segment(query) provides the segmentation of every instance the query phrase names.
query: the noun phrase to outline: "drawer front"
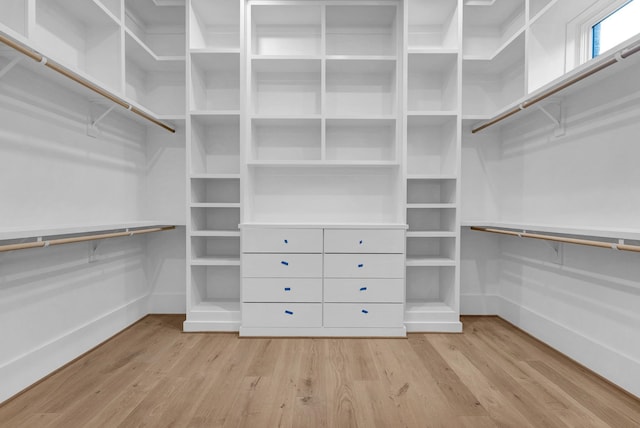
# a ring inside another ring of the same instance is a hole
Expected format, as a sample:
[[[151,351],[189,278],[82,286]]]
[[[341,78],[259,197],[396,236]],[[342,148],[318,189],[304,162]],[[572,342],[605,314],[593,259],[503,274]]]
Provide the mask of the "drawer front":
[[[254,252],[259,253],[322,253],[323,249],[323,229],[305,229],[267,228],[263,229],[259,228],[247,228],[242,230],[242,251],[250,253]]]
[[[244,302],[322,302],[322,279],[318,278],[244,278],[242,281],[242,294]]]
[[[324,247],[326,253],[405,253],[405,234],[404,230],[374,229],[327,229],[325,232]]]
[[[281,277],[318,278],[322,277],[322,254],[242,254],[242,273],[243,277]]]
[[[404,279],[326,279],[324,286],[324,302],[371,302],[402,303],[404,298]]]
[[[403,254],[325,254],[324,276],[328,278],[404,278],[405,266],[405,259]]]
[[[242,303],[242,323],[243,327],[322,327],[322,303]]]
[[[386,304],[380,303],[364,303],[360,304],[356,303],[324,303],[324,327],[402,327],[403,323],[403,305],[399,303]]]

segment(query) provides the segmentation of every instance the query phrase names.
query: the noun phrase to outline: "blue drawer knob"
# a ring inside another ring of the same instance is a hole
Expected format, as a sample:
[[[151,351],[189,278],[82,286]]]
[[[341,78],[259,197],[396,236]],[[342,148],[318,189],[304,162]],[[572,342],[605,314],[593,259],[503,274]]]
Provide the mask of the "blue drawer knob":
[[[286,287],[285,286],[284,291],[291,291],[291,288],[290,287]]]
[[[366,291],[367,289],[367,287],[361,287],[360,289],[361,293],[362,291]]]
[[[281,264],[285,266],[287,266],[290,264],[286,261],[281,261]]]
[[[288,240],[286,239],[284,239],[284,243],[287,244],[288,244]]]
[[[370,312],[368,310],[364,309],[363,308],[361,312],[364,314],[368,314]]]
[[[285,310],[285,314],[289,315],[293,315],[293,312],[289,310]]]
[[[364,264],[360,263],[362,264],[358,264],[358,268],[363,268],[364,266]]]
[[[361,246],[363,244],[363,240],[360,240],[359,243]]]

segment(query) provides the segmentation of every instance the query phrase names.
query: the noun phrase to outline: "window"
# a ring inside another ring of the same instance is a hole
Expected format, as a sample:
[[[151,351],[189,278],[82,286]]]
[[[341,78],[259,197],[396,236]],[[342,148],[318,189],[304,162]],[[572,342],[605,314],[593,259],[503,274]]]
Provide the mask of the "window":
[[[640,33],[640,0],[630,0],[596,23],[591,26],[590,58],[594,58],[612,48],[622,42]]]

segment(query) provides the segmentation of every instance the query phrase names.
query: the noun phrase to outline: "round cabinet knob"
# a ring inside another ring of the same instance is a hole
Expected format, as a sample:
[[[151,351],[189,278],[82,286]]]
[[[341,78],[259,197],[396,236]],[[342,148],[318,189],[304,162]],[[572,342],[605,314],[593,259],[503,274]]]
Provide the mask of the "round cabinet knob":
[[[365,264],[361,263],[357,265],[359,269],[360,268],[363,268],[365,266],[363,265]]]
[[[284,244],[288,244],[288,242],[289,244],[288,239],[284,239]]]

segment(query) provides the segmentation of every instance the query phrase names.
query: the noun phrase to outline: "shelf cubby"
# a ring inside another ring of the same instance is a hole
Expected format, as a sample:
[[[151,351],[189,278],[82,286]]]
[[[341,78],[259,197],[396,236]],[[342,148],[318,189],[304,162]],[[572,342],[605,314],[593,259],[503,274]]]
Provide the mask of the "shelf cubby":
[[[458,15],[457,2],[448,0],[408,0],[408,50],[436,50],[445,49],[458,50]]]
[[[126,94],[128,98],[159,115],[179,115],[184,114],[185,108],[184,104],[185,96],[185,64],[184,57],[157,57],[141,45],[127,33],[126,40],[126,49],[125,72]]]
[[[329,5],[326,10],[326,55],[391,56],[396,54],[398,41],[396,37],[397,31],[397,7],[393,5]]]
[[[190,266],[191,276],[191,309],[206,312],[224,312],[227,318],[236,317],[239,322],[240,270],[239,266]]]
[[[442,116],[418,115],[408,117],[407,148],[407,166],[408,174],[435,175],[456,175],[457,149],[457,116]]]
[[[240,168],[240,116],[236,114],[229,115],[191,115],[191,139],[192,149],[191,170],[192,174],[239,174]]]
[[[217,208],[191,208],[191,227],[192,231],[233,231],[238,230],[238,226],[240,222],[240,208],[222,207]]]
[[[433,266],[455,266],[455,238],[425,237],[409,237],[407,240],[406,252],[407,256],[407,267]]]
[[[239,53],[191,53],[191,111],[227,111],[240,109],[240,58]]]
[[[477,115],[492,114],[523,97],[525,93],[525,70],[524,53],[525,38],[523,33],[491,60],[475,59],[465,59],[463,63],[463,115]]]
[[[522,30],[525,24],[525,0],[498,0],[485,4],[464,5],[463,50],[466,55],[487,58],[493,57],[500,47],[517,33]]]
[[[240,262],[240,241],[239,237],[191,237],[191,265],[214,266],[239,266]]]
[[[2,7],[2,13],[0,13],[0,24],[4,25],[18,34],[25,37],[27,36],[27,23],[28,19],[27,10],[27,2],[24,0],[4,0]]]
[[[197,179],[191,178],[191,202],[196,204],[219,203],[240,203],[240,180],[231,178],[211,179]]]
[[[122,92],[121,71],[122,44],[121,33],[121,26],[107,10],[97,2],[90,0],[80,2],[71,0],[35,0],[35,24],[30,34],[34,47],[42,53],[74,71],[79,71],[107,88],[118,92]]]
[[[383,117],[393,116],[397,109],[396,60],[343,60],[333,59],[326,61],[326,113],[328,117],[349,117],[378,116]]]
[[[276,118],[272,119],[262,118],[254,118],[251,122],[252,127],[251,132],[251,160],[280,161],[294,161],[321,160],[321,144],[322,132],[320,119],[306,119]]]
[[[417,266],[407,268],[406,287],[407,302],[406,305],[406,312],[442,312],[455,311],[456,304],[455,270],[454,266]]]
[[[240,52],[240,2],[236,0],[191,0],[189,14],[189,46],[191,50],[222,50]]]
[[[326,160],[331,161],[337,160],[342,161],[393,161],[397,159],[396,130],[396,121],[392,119],[326,119]]]
[[[455,208],[409,208],[407,211],[407,222],[409,226],[409,231],[436,232],[454,232],[456,225],[456,217]]]
[[[156,55],[161,56],[184,56],[185,46],[185,7],[174,5],[159,5],[153,0],[125,0],[125,28],[132,33]]]
[[[255,59],[251,62],[252,76],[252,97],[253,111],[255,115],[266,114],[274,116],[307,115],[319,115],[321,110],[321,60],[295,59]]]
[[[408,179],[407,186],[407,203],[412,204],[452,204],[456,203],[456,179]]]
[[[410,54],[408,58],[408,94],[407,103],[409,112],[432,111],[453,111],[457,109],[458,89],[457,54],[428,53],[426,54]]]
[[[322,8],[317,5],[252,5],[251,10],[252,28],[251,53],[255,55],[272,56],[309,56],[320,55],[321,51],[322,17]]]

